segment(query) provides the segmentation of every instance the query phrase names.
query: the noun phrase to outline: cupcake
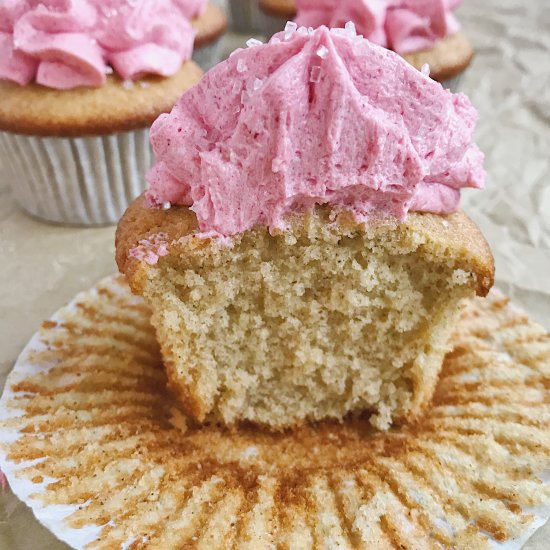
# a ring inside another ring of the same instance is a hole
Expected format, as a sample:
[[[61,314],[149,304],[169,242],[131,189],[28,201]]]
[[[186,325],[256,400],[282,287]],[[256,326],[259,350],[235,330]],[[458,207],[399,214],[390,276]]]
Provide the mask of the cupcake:
[[[15,198],[21,207],[34,216],[52,222],[87,225],[115,223],[131,201],[143,191],[143,177],[152,162],[147,128],[161,113],[169,111],[179,96],[201,78],[202,70],[190,60],[196,33],[175,0],[133,3],[117,0],[101,3],[89,1],[12,1],[0,5],[0,162],[7,169]]]
[[[265,30],[270,35],[285,28],[285,19],[289,20],[296,15],[296,23],[301,26],[314,27],[325,25],[332,27],[344,27],[348,21],[352,21],[360,34],[372,41],[398,53],[419,70],[428,65],[431,77],[452,90],[456,90],[460,76],[473,60],[473,49],[466,37],[459,30],[460,26],[453,12],[462,0],[433,0],[421,2],[411,0],[261,0],[261,8],[267,16],[263,19],[266,24]]]
[[[494,280],[493,257],[481,232],[459,208],[461,188],[484,186],[483,154],[472,141],[477,115],[466,95],[454,95],[404,61],[401,57],[356,35],[351,28],[330,30],[324,26],[276,34],[266,45],[254,41],[205,75],[199,84],[183,95],[170,114],[160,116],[150,134],[157,162],[149,174],[147,194],[132,204],[119,223],[116,247],[117,261],[135,293],[143,295],[150,306],[170,383],[186,413],[199,422],[218,422],[228,426],[248,421],[275,430],[328,418],[341,419],[350,414],[369,413],[372,424],[381,429],[417,417],[429,403],[461,304],[469,297],[486,295]]]

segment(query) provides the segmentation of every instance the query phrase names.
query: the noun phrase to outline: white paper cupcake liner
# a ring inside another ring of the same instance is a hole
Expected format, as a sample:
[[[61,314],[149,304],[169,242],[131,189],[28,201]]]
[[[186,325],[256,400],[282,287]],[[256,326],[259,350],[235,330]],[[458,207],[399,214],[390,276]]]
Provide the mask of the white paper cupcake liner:
[[[548,478],[537,476],[550,465],[549,405],[546,388],[550,358],[550,342],[546,333],[498,292],[468,303],[453,337],[455,349],[445,361],[432,406],[417,423],[378,434],[369,427],[367,418],[350,418],[341,423],[329,422],[275,434],[243,426],[229,432],[214,425],[199,427],[188,421],[169,392],[148,310],[142,299],[134,296],[121,275],[103,280],[56,313],[29,342],[9,376],[0,403],[0,465],[13,492],[31,508],[39,521],[74,549],[151,548],[216,548],[221,547],[256,548],[409,548],[444,548],[517,550],[550,515]]]
[[[244,33],[257,33],[260,29],[260,16],[258,4],[258,0],[229,0],[231,21],[233,30]]]
[[[221,38],[211,43],[198,48],[194,49],[192,59],[206,72],[221,61],[222,53],[222,40]]]
[[[102,136],[69,138],[39,137],[0,132],[0,164],[10,172],[8,179],[17,202],[28,213],[40,219],[54,223],[78,225],[100,225],[117,223],[120,217],[129,205],[146,187],[145,175],[152,163],[152,153],[149,141],[149,129]]]

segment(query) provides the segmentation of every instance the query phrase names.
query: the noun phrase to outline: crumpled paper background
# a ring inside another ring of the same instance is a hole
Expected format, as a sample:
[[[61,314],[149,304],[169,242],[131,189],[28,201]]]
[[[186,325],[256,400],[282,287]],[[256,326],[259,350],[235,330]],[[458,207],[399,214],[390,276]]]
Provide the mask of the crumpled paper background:
[[[497,275],[499,286],[525,308],[541,323],[550,329],[550,3],[545,0],[466,0],[459,13],[463,28],[475,44],[477,55],[473,68],[465,74],[463,88],[480,112],[481,117],[477,136],[479,144],[486,155],[486,165],[489,175],[487,190],[482,193],[470,191],[464,194],[464,208],[477,222],[492,245],[497,265]]]
[[[486,154],[489,177],[487,191],[470,191],[464,193],[463,207],[480,226],[492,246],[497,265],[497,284],[546,328],[550,330],[550,3],[546,0],[466,0],[458,12],[464,31],[476,46],[477,58],[465,76],[462,86],[480,112],[478,142]],[[114,228],[79,229],[50,226],[33,220],[18,211],[3,179],[0,165],[0,255],[2,262],[0,273],[0,388],[20,351],[41,323],[79,291],[88,288],[100,278],[114,272]],[[59,550],[68,548],[38,524],[31,512],[9,492],[0,490],[0,548],[8,550]],[[548,548],[550,524],[539,530],[525,546],[524,550],[540,550]],[[229,36],[226,40],[228,50],[245,43],[243,37]]]

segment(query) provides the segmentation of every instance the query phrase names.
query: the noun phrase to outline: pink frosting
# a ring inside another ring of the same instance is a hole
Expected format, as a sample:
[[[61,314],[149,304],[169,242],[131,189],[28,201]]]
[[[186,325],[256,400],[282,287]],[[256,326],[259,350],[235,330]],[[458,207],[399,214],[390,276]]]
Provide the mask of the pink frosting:
[[[267,45],[252,44],[206,74],[199,84],[183,95],[170,114],[161,115],[152,127],[150,136],[158,162],[148,174],[149,188],[146,195],[153,206],[168,203],[193,206],[202,232],[215,231],[228,237],[257,225],[283,227],[286,214],[320,203],[351,210],[361,220],[382,214],[403,219],[409,210],[449,213],[458,208],[461,188],[484,186],[483,154],[471,140],[478,115],[465,94],[452,94],[405,62],[400,56],[357,36],[350,25],[347,29],[288,30],[273,37]]]
[[[0,79],[8,80],[24,85],[34,81],[51,88],[68,89],[80,86],[100,86],[105,83],[107,74],[114,68],[124,79],[134,79],[144,74],[173,75],[192,55],[195,32],[188,21],[205,10],[206,0],[4,0],[0,4]]]
[[[149,236],[147,239],[140,240],[137,246],[131,249],[129,253],[129,256],[146,262],[151,265],[158,263],[159,258],[168,255],[168,245],[169,247],[168,236],[166,233],[160,233]]]
[[[459,24],[452,12],[463,0],[296,0],[298,12],[296,20],[297,24],[315,28],[322,25],[333,27],[343,27],[349,21],[354,21],[358,31],[370,40],[385,47],[388,47],[401,54],[432,48],[437,41],[455,33],[459,30]]]

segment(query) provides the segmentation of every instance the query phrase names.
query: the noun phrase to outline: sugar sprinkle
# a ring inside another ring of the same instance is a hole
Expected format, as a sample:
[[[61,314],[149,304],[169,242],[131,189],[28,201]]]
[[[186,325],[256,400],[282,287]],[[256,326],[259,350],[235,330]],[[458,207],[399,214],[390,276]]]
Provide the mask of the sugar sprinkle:
[[[247,47],[250,48],[259,46],[263,45],[263,42],[259,40],[254,38],[250,38],[246,43]]]
[[[263,85],[264,81],[261,79],[256,78],[253,83],[253,90],[256,91],[260,89]]]
[[[314,66],[311,68],[310,77],[310,82],[313,83],[317,83],[320,81],[321,71],[321,67],[319,66]]]
[[[345,29],[350,37],[355,38],[357,35],[356,27],[353,21],[348,21],[345,25]]]
[[[325,59],[327,56],[329,52],[329,51],[327,47],[323,45],[316,51],[317,56],[318,56],[323,59]]]
[[[243,73],[247,71],[248,69],[246,62],[244,59],[240,58],[237,62],[237,64],[236,68],[238,73]]]
[[[286,40],[290,39],[293,34],[297,31],[298,27],[298,26],[295,22],[289,21],[288,21],[285,26],[285,34],[284,36]]]

